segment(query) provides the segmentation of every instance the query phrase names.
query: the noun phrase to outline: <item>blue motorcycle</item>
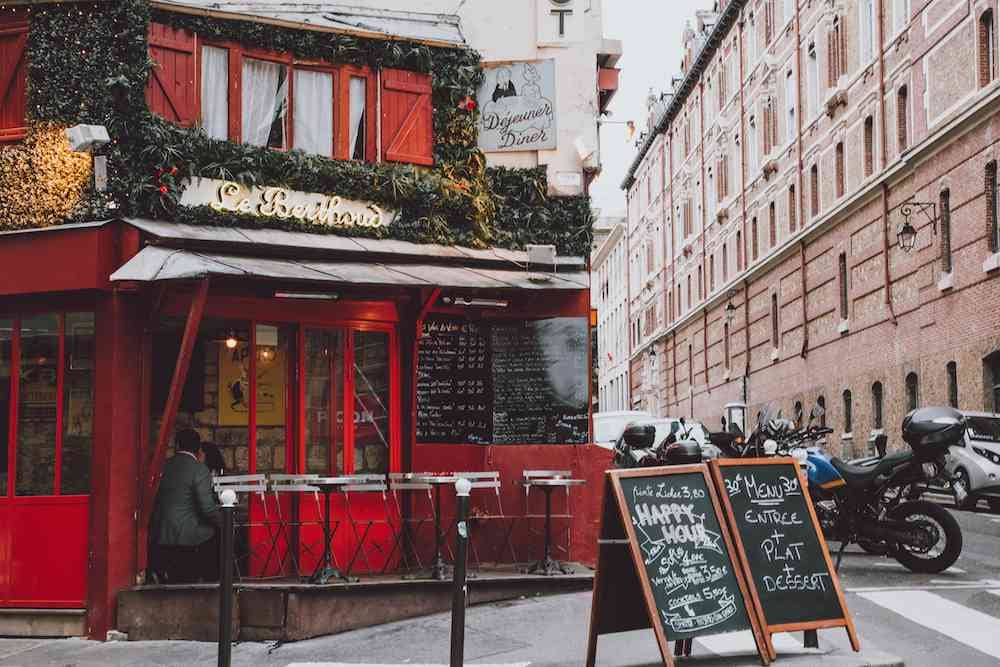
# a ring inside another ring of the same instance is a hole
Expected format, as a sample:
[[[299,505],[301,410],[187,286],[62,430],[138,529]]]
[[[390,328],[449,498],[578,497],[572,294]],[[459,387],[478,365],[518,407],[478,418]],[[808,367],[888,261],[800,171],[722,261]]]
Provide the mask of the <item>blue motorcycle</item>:
[[[766,411],[760,415],[758,429],[749,437],[746,455],[790,454],[806,467],[810,494],[826,539],[841,543],[837,558],[838,568],[845,548],[854,542],[867,551],[891,556],[911,571],[922,573],[940,573],[955,563],[963,549],[961,529],[953,516],[940,505],[919,499],[919,489],[936,480],[940,481],[945,473],[945,456],[950,446],[962,440],[966,421],[958,411],[944,407],[928,407],[911,411],[902,422],[902,438],[909,448],[861,463],[848,463],[829,455],[813,443],[832,429],[811,426],[812,419],[822,413],[814,409],[809,427],[798,429],[789,420],[770,419]]]

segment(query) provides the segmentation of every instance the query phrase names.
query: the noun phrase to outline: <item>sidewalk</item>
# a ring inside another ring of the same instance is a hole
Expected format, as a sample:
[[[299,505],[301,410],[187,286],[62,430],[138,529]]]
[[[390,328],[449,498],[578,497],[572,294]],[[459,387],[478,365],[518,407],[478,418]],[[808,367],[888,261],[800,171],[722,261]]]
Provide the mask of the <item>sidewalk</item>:
[[[473,607],[468,610],[465,655],[467,665],[505,667],[579,667],[585,660],[589,617],[590,593],[577,593]],[[417,667],[449,663],[450,615],[441,614],[332,636],[277,646],[261,643],[240,643],[233,648],[233,665],[340,667],[369,665]],[[62,665],[68,667],[103,667],[111,665],[162,665],[207,666],[216,664],[216,645],[207,642],[95,642],[80,640],[0,640],[0,666]],[[820,631],[820,650],[801,649],[801,635],[777,635],[778,665],[801,667],[820,665],[835,667],[902,667],[903,661],[868,647],[860,653],[851,652],[843,630]],[[598,648],[598,665],[605,667],[654,667],[661,664],[653,633],[648,630],[601,637]],[[681,664],[704,666],[760,665],[755,654],[748,653],[745,638],[739,634],[696,640],[692,657],[681,660]]]

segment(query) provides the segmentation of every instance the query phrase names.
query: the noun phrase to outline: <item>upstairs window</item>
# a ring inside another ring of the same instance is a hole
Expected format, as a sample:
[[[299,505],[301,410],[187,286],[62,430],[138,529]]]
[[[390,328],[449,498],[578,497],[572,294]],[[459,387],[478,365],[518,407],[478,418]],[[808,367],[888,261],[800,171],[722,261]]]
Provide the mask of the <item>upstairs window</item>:
[[[10,19],[0,18],[0,143],[22,139],[26,130],[26,95],[27,51],[28,25],[27,20],[16,17]]]
[[[998,224],[998,202],[997,161],[992,161],[986,165],[985,174],[986,217],[987,237],[989,250],[992,254],[1000,251],[1000,224]]]
[[[950,207],[950,190],[946,189],[941,191],[939,204],[940,210],[941,243],[940,252],[941,271],[945,273],[950,273],[952,269],[951,242]]]
[[[430,75],[384,68],[377,75],[367,68],[294,58],[292,54],[266,51],[227,42],[211,43],[194,34],[153,22],[149,31],[150,54],[156,64],[147,84],[146,97],[149,110],[181,126],[200,125],[211,139],[236,141],[279,150],[295,149],[331,158],[373,161],[379,156],[386,161],[433,165],[433,124]],[[0,83],[7,49],[0,49]],[[5,32],[0,26],[0,45]]]
[[[736,268],[737,272],[741,272],[743,269],[743,260],[744,252],[741,231],[737,230],[735,239],[736,247]]]
[[[723,327],[723,339],[724,361],[724,369],[730,369],[730,341],[729,324],[724,322]]]
[[[987,10],[981,15],[978,26],[978,77],[980,87],[984,87],[994,80],[996,73],[996,61],[995,30],[992,10]]]
[[[840,77],[846,74],[847,70],[846,39],[846,33],[843,22],[840,17],[835,17],[830,31],[828,35],[828,87],[833,88],[837,87]]]
[[[786,72],[785,87],[785,95],[786,117],[787,126],[786,129],[786,141],[790,142],[796,139],[797,135],[797,130],[795,114],[797,93],[795,78],[791,69]]]
[[[796,231],[797,223],[797,202],[795,188],[795,184],[789,186],[788,193],[788,209],[789,229],[790,233],[794,233]]]
[[[710,293],[715,291],[716,287],[716,275],[714,254],[709,256],[709,289]]]
[[[852,395],[850,390],[844,390],[842,396],[843,400],[844,422],[844,433],[850,433],[853,431],[853,414]]]
[[[948,403],[950,407],[958,409],[958,391],[957,368],[956,362],[952,361],[946,364],[946,369],[948,389]]]
[[[777,228],[776,209],[776,205],[773,200],[769,205],[769,246],[772,250],[777,244]]]
[[[752,220],[751,229],[751,255],[752,261],[756,261],[759,253],[758,228],[757,218],[755,216]]]
[[[778,349],[780,345],[779,312],[778,297],[776,293],[772,293],[771,298],[771,322],[772,332],[771,341],[774,349]]]
[[[864,147],[863,145],[864,173],[865,177],[871,176],[874,170],[874,126],[873,117],[870,115],[865,118],[864,124],[863,137]]]
[[[807,75],[809,110],[809,116],[804,117],[808,120],[811,117],[819,113],[820,109],[819,70],[818,56],[815,44],[811,42],[808,48]]]
[[[913,372],[906,375],[905,381],[906,401],[908,411],[916,410],[919,405],[919,379],[917,374]]]
[[[728,278],[728,261],[727,244],[723,243],[721,252],[722,274],[722,283],[723,285],[727,282]],[[737,241],[738,244],[738,238]]]
[[[846,320],[849,318],[849,296],[848,273],[846,253],[840,253],[838,260],[839,276],[839,302],[840,320]]]
[[[904,152],[908,146],[908,90],[906,86],[902,86],[897,90],[896,102],[897,124],[897,135],[898,149],[900,153]]]
[[[878,430],[883,428],[883,404],[884,400],[882,383],[877,381],[872,386],[872,400],[873,422],[873,428]]]
[[[843,142],[837,142],[835,149],[836,187],[836,194],[837,198],[843,197],[845,190],[845,167],[844,146]]]
[[[909,21],[910,5],[910,0],[893,0],[893,32],[898,33],[905,29]]]
[[[819,214],[820,206],[819,180],[818,165],[814,163],[811,167],[810,172],[810,188],[811,210],[811,214],[814,218]]]
[[[860,4],[859,21],[860,52],[862,64],[866,64],[870,62],[875,58],[876,13],[875,8],[875,0],[861,0]]]

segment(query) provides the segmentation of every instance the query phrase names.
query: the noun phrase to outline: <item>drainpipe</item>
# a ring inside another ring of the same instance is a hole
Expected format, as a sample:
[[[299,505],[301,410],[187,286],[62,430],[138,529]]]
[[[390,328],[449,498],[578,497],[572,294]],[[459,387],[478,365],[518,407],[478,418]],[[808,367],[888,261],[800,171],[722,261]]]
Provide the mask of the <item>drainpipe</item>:
[[[630,241],[631,241],[631,215],[630,215],[632,204],[630,193],[626,191],[627,210],[625,229],[626,257],[626,318],[628,333],[628,353],[626,357],[628,361],[628,409],[631,409],[633,403],[632,362],[632,355],[633,339],[631,313],[631,291],[632,261]]]
[[[750,327],[749,312],[749,281],[744,279],[743,283],[744,291],[744,321],[745,343],[745,361],[744,384],[744,402],[746,402],[748,391],[748,387],[751,370],[751,359],[750,336],[749,325]]]
[[[707,329],[708,323],[708,309],[703,307],[703,347],[704,369],[706,384],[706,393],[710,393],[709,374],[708,351],[708,333]]]
[[[881,161],[883,172],[888,164],[888,147],[886,123],[884,43],[885,39],[883,22],[884,18],[884,0],[878,0],[878,35],[879,97],[881,141],[882,154]],[[891,292],[889,226],[889,188],[887,182],[882,181],[881,194],[883,214],[883,253],[884,287],[885,292],[884,299],[892,324],[899,325],[893,306]]]
[[[738,44],[739,76],[740,131],[740,159],[741,181],[741,195],[743,242],[742,254],[744,261],[744,270],[748,269],[749,263],[747,232],[746,174],[745,133],[744,72],[744,59],[743,34],[744,20],[742,13],[738,22]]]
[[[803,359],[807,356],[809,343],[808,323],[807,312],[807,287],[806,264],[806,243],[804,239],[800,243],[800,266],[802,299],[803,337],[803,343],[800,355]]]
[[[800,18],[799,3],[796,1],[794,20],[796,51],[795,75],[796,79],[796,103],[797,107],[796,120],[797,131],[796,135],[797,153],[797,204],[799,211],[799,227],[804,228],[807,223],[804,193],[804,175],[803,142],[802,143],[804,114],[802,75],[802,48],[800,40]]]
[[[670,284],[668,289],[672,291],[675,281],[676,260],[675,233],[675,227],[676,221],[674,213],[674,191],[672,179],[673,173],[673,135],[672,128],[664,134],[667,145],[666,149],[670,182],[669,195],[670,217],[669,233],[670,237],[669,250],[670,272]],[[679,397],[677,393],[676,360],[676,332],[672,333],[673,343],[672,363],[673,367],[673,382],[672,393],[679,405]],[[679,311],[679,293],[675,295],[674,308]],[[673,312],[671,312],[671,320],[673,317]]]

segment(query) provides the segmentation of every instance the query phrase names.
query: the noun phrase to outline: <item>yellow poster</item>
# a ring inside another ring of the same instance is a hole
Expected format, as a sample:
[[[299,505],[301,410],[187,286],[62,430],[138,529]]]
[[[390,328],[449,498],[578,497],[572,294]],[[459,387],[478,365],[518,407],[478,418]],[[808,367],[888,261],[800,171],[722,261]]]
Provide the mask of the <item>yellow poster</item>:
[[[248,424],[249,402],[249,344],[240,340],[236,348],[230,349],[223,344],[219,344],[219,426],[239,426]],[[286,351],[278,346],[258,346],[256,364],[257,386],[257,416],[256,421],[258,426],[279,426],[285,424]]]

